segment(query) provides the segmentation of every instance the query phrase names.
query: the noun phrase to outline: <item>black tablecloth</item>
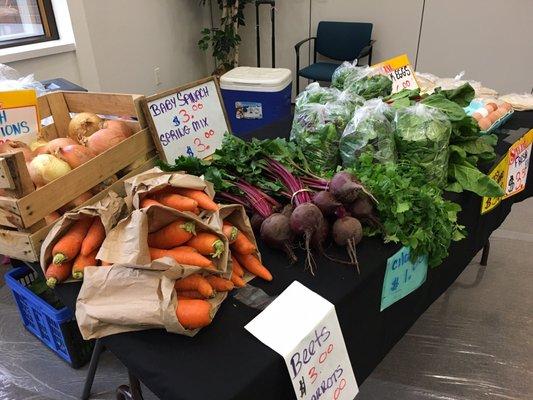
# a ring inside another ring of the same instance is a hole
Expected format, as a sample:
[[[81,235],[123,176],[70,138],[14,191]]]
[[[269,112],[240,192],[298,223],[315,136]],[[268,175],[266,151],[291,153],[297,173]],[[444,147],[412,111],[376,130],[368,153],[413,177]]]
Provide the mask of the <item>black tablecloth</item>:
[[[449,257],[437,268],[429,270],[426,282],[417,290],[383,311],[379,312],[386,260],[399,249],[399,245],[385,244],[378,238],[365,238],[358,246],[358,256],[361,268],[360,276],[351,268],[319,258],[316,277],[303,269],[303,261],[289,267],[283,254],[260,245],[265,264],[271,269],[274,279],[270,284],[255,280],[251,283],[271,295],[277,295],[296,279],[334,304],[357,380],[361,383],[432,302],[440,296],[458,276],[486,242],[492,231],[501,224],[510,211],[512,204],[532,195],[533,185],[529,184],[523,192],[502,202],[496,209],[480,217],[480,198],[470,193],[455,194],[453,200],[461,204],[460,222],[466,226],[469,238],[452,244]],[[213,323],[193,338],[167,333],[161,329],[115,335],[102,339],[105,345],[145,384],[162,399],[188,400],[209,399],[294,399],[294,394],[285,365],[281,357],[261,343],[242,327],[260,312],[246,306],[230,296],[222,305]],[[533,126],[533,111],[514,114],[499,135],[498,153],[503,154],[525,129]],[[290,120],[286,119],[254,134],[258,137],[282,136],[287,133]],[[62,285],[61,290],[64,298],[72,305],[76,296],[76,285]],[[512,129],[510,137],[505,131]]]

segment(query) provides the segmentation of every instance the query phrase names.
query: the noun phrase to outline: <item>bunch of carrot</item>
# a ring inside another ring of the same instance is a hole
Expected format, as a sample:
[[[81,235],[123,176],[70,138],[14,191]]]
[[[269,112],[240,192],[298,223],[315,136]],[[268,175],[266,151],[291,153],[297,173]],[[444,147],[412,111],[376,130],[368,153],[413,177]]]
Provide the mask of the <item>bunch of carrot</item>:
[[[57,241],[52,250],[52,261],[46,270],[45,274],[47,281],[47,285],[52,288],[58,283],[64,281],[71,276],[75,279],[83,279],[84,268],[88,266],[97,266],[99,262],[96,260],[96,256],[105,238],[106,233],[100,217],[83,217],[73,223],[62,237]]]
[[[198,215],[202,210],[211,211],[217,211],[219,207],[205,192],[201,190],[182,188],[168,186],[144,197],[140,203],[140,208],[144,208],[153,205],[162,205],[184,212],[191,212]]]

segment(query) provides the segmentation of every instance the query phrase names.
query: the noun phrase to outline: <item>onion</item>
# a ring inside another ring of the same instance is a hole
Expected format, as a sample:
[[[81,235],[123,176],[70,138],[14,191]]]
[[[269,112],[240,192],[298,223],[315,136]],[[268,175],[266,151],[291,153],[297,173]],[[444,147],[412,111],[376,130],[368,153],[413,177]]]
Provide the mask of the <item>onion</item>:
[[[69,145],[59,148],[54,155],[60,159],[68,163],[72,169],[76,168],[81,165],[93,158],[95,155],[93,151],[86,147],[78,144],[72,144],[74,145]]]
[[[96,154],[100,154],[121,142],[127,138],[120,132],[115,130],[109,129],[101,129],[85,139],[83,144],[84,144]]]
[[[70,145],[76,145],[79,143],[69,138],[57,138],[52,140],[45,146],[38,148],[36,152],[38,154],[50,154],[55,155],[60,148]]]
[[[132,130],[125,122],[118,120],[107,120],[102,124],[102,128],[110,129],[115,130],[120,132],[126,137],[130,137],[132,134]]]
[[[93,113],[83,112],[75,115],[71,120],[68,127],[68,133],[70,138],[81,143],[84,138],[88,137],[100,129],[101,129],[102,119],[97,115]]]
[[[0,154],[7,153],[15,153],[21,150],[24,154],[25,161],[28,162],[33,159],[33,153],[26,143],[18,141],[14,141],[8,140],[0,145]]]
[[[41,138],[31,143],[30,144],[29,146],[31,151],[34,152],[39,148],[40,148],[48,144],[48,141],[45,140]]]
[[[89,200],[94,196],[91,192],[88,191],[83,193],[79,196],[69,202],[61,207],[60,211],[64,213],[69,211],[80,206]]]
[[[50,182],[65,175],[71,171],[71,167],[65,161],[61,160],[54,156],[49,154],[39,154],[31,162],[27,163],[28,169],[32,180],[37,187],[41,187]]]

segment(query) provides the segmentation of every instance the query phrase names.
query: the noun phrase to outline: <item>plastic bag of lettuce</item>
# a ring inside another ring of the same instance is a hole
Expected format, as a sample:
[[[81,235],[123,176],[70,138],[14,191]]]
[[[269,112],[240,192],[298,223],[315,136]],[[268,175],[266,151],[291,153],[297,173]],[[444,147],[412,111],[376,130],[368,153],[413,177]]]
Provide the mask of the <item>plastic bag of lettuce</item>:
[[[445,185],[447,176],[449,153],[449,142],[451,134],[451,123],[445,114],[438,110],[419,103],[415,105],[397,110],[395,118],[395,136],[399,160],[421,166],[426,171],[428,181],[436,182],[441,188]]]
[[[349,92],[362,97],[367,100],[372,98],[383,97],[390,95],[392,91],[392,81],[386,75],[375,75],[373,68],[366,66],[359,67],[354,63],[345,62],[338,67],[334,72],[332,78],[332,87]]]
[[[353,166],[358,158],[363,153],[370,152],[377,162],[392,162],[396,161],[396,150],[393,124],[394,112],[389,105],[385,103],[380,99],[367,100],[363,106],[355,111],[353,116],[347,125],[341,138],[339,148],[344,168]]]

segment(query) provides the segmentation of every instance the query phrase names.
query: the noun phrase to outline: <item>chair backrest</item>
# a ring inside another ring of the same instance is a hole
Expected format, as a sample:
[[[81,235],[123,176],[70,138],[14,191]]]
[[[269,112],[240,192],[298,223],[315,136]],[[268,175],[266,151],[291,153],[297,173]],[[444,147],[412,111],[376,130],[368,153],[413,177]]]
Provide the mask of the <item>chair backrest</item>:
[[[332,59],[342,61],[354,60],[363,48],[370,43],[373,23],[346,22],[320,21],[318,25],[316,44],[316,51],[320,54]]]

